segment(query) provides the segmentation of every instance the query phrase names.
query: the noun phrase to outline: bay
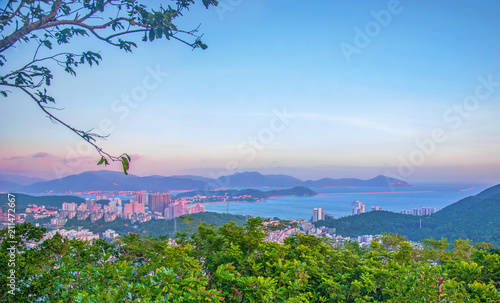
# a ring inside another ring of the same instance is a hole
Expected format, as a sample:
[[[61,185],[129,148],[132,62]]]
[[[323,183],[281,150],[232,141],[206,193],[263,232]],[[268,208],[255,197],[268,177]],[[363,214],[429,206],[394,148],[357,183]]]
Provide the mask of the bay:
[[[346,187],[312,188],[319,195],[304,197],[272,197],[264,201],[249,203],[240,202],[234,203],[204,204],[206,211],[222,213],[228,212],[233,214],[259,216],[265,218],[275,218],[296,220],[300,219],[311,220],[314,208],[323,208],[325,212],[332,215],[336,218],[351,215],[351,202],[358,200],[365,204],[366,212],[370,211],[372,206],[379,206],[388,211],[398,212],[402,209],[409,210],[422,207],[435,207],[437,211],[468,196],[475,195],[489,187],[489,185],[466,184],[455,184],[451,185],[439,184],[417,184],[410,187],[394,187],[390,188],[372,187]]]

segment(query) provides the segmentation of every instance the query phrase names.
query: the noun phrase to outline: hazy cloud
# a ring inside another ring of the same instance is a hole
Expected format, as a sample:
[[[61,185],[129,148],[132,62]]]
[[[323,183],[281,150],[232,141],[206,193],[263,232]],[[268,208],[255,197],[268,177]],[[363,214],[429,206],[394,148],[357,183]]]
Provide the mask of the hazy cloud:
[[[42,158],[48,157],[52,156],[48,153],[44,152],[39,152],[37,153],[36,153],[31,157],[36,158]]]
[[[142,155],[134,154],[133,155],[129,155],[131,159],[131,161],[136,161],[142,159],[143,157]]]
[[[95,158],[91,156],[87,156],[85,157],[71,158],[67,159],[63,159],[62,162],[65,163],[75,163],[81,161],[85,159],[91,159]]]
[[[25,158],[26,157],[20,156],[12,156],[14,157],[4,158],[2,159],[4,160],[17,160]]]

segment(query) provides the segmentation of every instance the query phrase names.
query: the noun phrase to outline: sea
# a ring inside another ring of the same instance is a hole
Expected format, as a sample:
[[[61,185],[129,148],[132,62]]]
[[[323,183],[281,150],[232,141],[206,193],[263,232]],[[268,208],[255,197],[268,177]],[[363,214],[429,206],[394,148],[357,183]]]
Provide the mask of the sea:
[[[259,216],[263,218],[273,218],[297,220],[302,219],[308,220],[312,218],[314,208],[323,208],[326,213],[338,218],[351,215],[351,202],[358,201],[364,203],[366,212],[371,211],[371,206],[378,206],[387,211],[398,212],[402,210],[410,210],[423,207],[434,207],[437,211],[464,198],[479,193],[492,185],[450,184],[417,184],[410,187],[392,187],[388,188],[376,187],[342,187],[310,188],[319,194],[315,196],[296,197],[292,196],[274,197],[258,202],[240,202],[230,203],[204,204],[206,211],[244,215]],[[264,191],[272,189],[259,189]]]

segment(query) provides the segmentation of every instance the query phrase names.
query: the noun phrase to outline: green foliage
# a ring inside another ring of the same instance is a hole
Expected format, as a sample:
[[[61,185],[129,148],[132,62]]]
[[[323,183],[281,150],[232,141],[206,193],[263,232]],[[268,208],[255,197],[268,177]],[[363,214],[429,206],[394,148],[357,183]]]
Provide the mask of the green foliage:
[[[86,200],[77,196],[66,195],[60,196],[34,196],[23,194],[17,193],[15,194],[16,200],[16,209],[25,208],[30,204],[41,205],[48,207],[54,207],[60,209],[62,208],[62,202],[72,203],[72,202],[80,204]],[[7,194],[0,194],[1,207],[7,208]]]
[[[81,226],[82,227],[96,233],[101,233],[108,229],[112,229],[121,235],[131,232],[158,237],[159,236],[166,236],[175,237],[174,220],[155,220],[155,219],[145,222],[137,222],[133,224],[129,220],[118,218],[109,222],[104,222],[104,219],[102,218],[92,223],[89,218],[84,220],[68,219],[64,227],[66,229],[76,229]],[[194,228],[203,223],[216,226],[221,226],[229,222],[233,221],[240,224],[244,224],[246,220],[245,216],[238,215],[224,214],[208,212],[200,213],[187,215],[177,218],[176,227],[177,232],[189,232]],[[188,222],[189,218],[193,221]]]
[[[299,234],[288,238],[281,244],[265,241],[266,230],[259,217],[240,225],[233,222],[218,228],[212,225],[200,224],[192,234],[181,234],[172,245],[167,239],[130,234],[120,238],[115,246],[101,240],[90,242],[63,239],[58,235],[33,248],[26,248],[23,244],[39,240],[44,230],[28,224],[16,225],[16,281],[15,297],[10,296],[7,280],[9,256],[6,249],[9,232],[5,229],[1,230],[0,273],[1,300],[7,302],[213,302],[498,302],[500,298],[500,257],[496,248],[485,243],[473,246],[467,241],[456,241],[449,250],[446,240],[430,240],[421,246],[408,242],[399,235],[385,235],[367,247],[360,247],[356,242],[338,243],[308,235]]]

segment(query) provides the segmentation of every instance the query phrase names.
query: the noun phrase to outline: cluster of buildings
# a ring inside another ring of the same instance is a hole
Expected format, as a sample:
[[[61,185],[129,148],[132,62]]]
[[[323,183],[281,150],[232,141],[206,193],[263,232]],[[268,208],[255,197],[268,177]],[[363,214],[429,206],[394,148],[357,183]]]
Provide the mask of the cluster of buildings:
[[[411,210],[403,210],[403,209],[398,212],[401,214],[405,214],[419,216],[429,216],[435,213],[436,213],[436,208],[432,207],[422,207],[419,209],[415,208]],[[365,204],[359,201],[353,201],[351,204],[352,215],[359,215],[357,214],[365,213]],[[371,208],[372,211],[378,211],[383,210],[383,207],[373,205]]]
[[[314,208],[313,211],[312,223],[317,222],[322,220],[326,220],[333,219],[333,215],[326,213],[324,209],[320,208]]]
[[[298,223],[296,227],[292,227],[286,228],[282,230],[277,230],[268,232],[268,236],[266,238],[267,241],[274,242],[282,244],[285,238],[292,236],[296,234],[303,234],[312,235],[318,237],[323,237],[337,241],[339,243],[350,241],[357,241],[361,247],[369,245],[371,241],[376,240],[376,236],[371,235],[367,235],[359,236],[355,238],[345,237],[336,234],[336,229],[323,226],[315,227],[315,225],[309,222],[303,220],[296,223]],[[264,222],[264,225],[274,224],[278,224],[280,221],[272,221],[268,222]]]
[[[429,216],[435,213],[436,213],[436,208],[432,207],[421,207],[420,209],[414,208],[411,210],[403,210],[403,209],[399,211],[400,214],[404,214],[418,216]]]
[[[100,238],[100,236],[87,229],[82,229],[84,228],[79,226],[77,230],[55,229],[47,232],[43,235],[42,239],[38,242],[27,242],[26,245],[27,247],[31,248],[46,240],[51,238],[58,234],[63,238],[69,239],[71,240],[75,239],[79,240],[88,241],[96,240]],[[106,239],[112,240],[119,236],[113,229],[108,229],[103,233],[101,238]]]
[[[351,204],[352,215],[357,215],[363,213],[365,213],[365,204],[359,201],[353,201]]]
[[[201,204],[197,204],[190,207],[188,205],[189,200],[183,199],[172,199],[170,193],[149,193],[145,191],[136,193],[136,203],[142,204],[148,207],[149,211],[154,215],[156,219],[171,219],[187,214],[191,214],[205,211],[205,207]]]
[[[105,222],[113,221],[117,218],[130,219],[133,225],[136,222],[145,222],[153,219],[172,219],[186,214],[190,214],[205,211],[204,206],[199,204],[189,207],[186,200],[178,199],[172,199],[169,193],[150,193],[144,191],[136,193],[135,199],[131,199],[128,203],[123,203],[120,198],[108,198],[105,196],[98,196],[94,199],[87,198],[84,203],[78,204],[73,202],[69,203],[63,202],[61,211],[57,214],[57,211],[51,215],[57,215],[51,220],[51,224],[55,227],[62,227],[68,219],[86,220],[88,217],[92,223],[103,218]],[[107,204],[99,202],[104,200],[109,200]]]
[[[188,197],[184,198],[186,201],[193,202],[201,203],[220,202],[255,202],[259,200],[251,195],[246,194],[236,195],[230,195],[229,193],[225,193],[227,194],[210,196],[204,195],[197,195],[192,197]]]

